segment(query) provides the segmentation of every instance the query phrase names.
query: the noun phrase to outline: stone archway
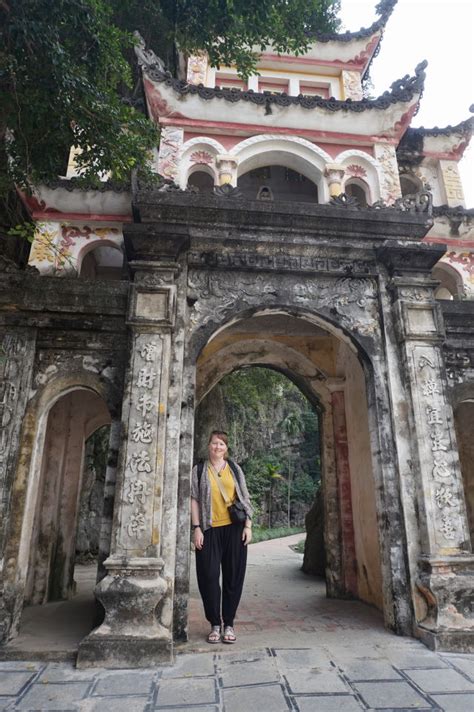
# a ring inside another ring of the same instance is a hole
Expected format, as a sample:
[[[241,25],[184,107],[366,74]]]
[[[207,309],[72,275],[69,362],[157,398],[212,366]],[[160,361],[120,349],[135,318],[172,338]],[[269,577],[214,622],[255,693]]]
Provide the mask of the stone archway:
[[[104,425],[111,423],[109,449],[117,447],[118,427],[116,393],[105,384],[101,383],[89,374],[83,373],[55,379],[40,391],[29,403],[23,425],[22,446],[15,482],[7,553],[9,565],[5,570],[6,592],[5,600],[9,613],[9,639],[18,634],[24,604],[42,604],[54,600],[68,599],[74,592],[74,569],[76,526],[83,467],[84,445],[89,436]],[[101,539],[98,561],[98,577],[103,576],[102,563],[109,552],[112,510],[101,522]],[[109,500],[114,498],[113,485],[111,492],[110,486],[115,476],[115,464],[110,460],[107,469],[103,512],[110,508]]]
[[[353,345],[328,323],[312,315],[312,319],[288,310],[265,309],[242,315],[230,321],[212,334],[200,352],[196,362],[196,401],[197,405],[223,376],[242,366],[258,365],[277,369],[290,378],[312,402],[318,404],[321,412],[324,514],[325,526],[327,595],[336,598],[356,597],[383,610],[384,600],[378,521],[373,469],[380,466],[373,452],[369,431],[369,415],[366,374]]]

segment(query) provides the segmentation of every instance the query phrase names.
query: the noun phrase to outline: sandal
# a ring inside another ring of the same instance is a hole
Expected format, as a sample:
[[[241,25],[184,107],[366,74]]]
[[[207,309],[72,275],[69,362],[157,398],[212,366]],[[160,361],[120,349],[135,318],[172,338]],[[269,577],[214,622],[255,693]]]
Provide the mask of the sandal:
[[[212,628],[207,638],[207,642],[211,644],[216,644],[220,642],[221,640],[221,631],[220,626],[212,626]]]
[[[225,626],[224,631],[223,637],[222,639],[223,643],[232,644],[236,642],[236,636],[234,630],[232,626]]]

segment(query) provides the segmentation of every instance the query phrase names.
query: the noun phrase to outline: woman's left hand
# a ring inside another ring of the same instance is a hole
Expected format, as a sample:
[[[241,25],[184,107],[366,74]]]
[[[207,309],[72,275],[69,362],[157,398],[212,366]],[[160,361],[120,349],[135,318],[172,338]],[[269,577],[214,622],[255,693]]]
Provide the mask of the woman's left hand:
[[[252,538],[252,532],[251,527],[245,526],[244,527],[242,535],[242,540],[244,544],[244,545],[248,545],[251,542]]]

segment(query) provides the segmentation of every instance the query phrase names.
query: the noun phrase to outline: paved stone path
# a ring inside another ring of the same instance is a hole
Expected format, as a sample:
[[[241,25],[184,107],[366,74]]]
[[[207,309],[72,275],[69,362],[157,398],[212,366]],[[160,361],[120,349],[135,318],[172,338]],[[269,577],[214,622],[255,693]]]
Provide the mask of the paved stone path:
[[[397,637],[384,630],[378,612],[357,602],[327,601],[318,583],[301,575],[298,569],[302,558],[287,548],[289,539],[253,545],[245,596],[237,626],[239,637],[236,646],[208,646],[201,640],[208,627],[203,624],[200,603],[194,593],[191,603],[191,639],[178,655],[175,666],[143,670],[76,670],[71,663],[51,663],[15,661],[0,662],[0,710],[54,710],[61,712],[150,712],[155,710],[187,712],[355,712],[360,710],[474,712],[474,655],[435,654],[415,640]]]

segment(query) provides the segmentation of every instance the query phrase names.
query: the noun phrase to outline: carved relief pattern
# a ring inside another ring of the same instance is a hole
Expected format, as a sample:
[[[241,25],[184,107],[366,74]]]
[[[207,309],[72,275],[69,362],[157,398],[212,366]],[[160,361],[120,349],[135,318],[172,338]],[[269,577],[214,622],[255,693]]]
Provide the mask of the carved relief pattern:
[[[431,492],[433,496],[435,529],[442,539],[442,546],[456,546],[455,540],[462,541],[462,526],[460,520],[460,502],[458,496],[459,484],[451,453],[451,439],[445,412],[446,402],[441,382],[439,378],[440,373],[437,354],[426,349],[415,348],[416,366],[416,378],[419,385],[419,402],[422,431],[426,431],[426,448],[428,453],[428,464],[431,474]]]
[[[398,167],[394,148],[390,145],[376,145],[376,156],[382,168],[382,177],[381,186],[382,198],[387,204],[391,204],[396,200],[401,197],[401,192]]]
[[[192,163],[199,164],[210,164],[213,162],[213,158],[211,154],[203,150],[199,150],[201,151],[196,151],[191,154],[190,159]]]
[[[361,76],[360,72],[351,70],[344,70],[342,73],[343,78],[344,98],[359,101],[363,99],[361,83]]]
[[[143,547],[149,543],[152,517],[152,504],[153,484],[155,477],[157,420],[158,419],[161,378],[162,340],[160,336],[143,333],[135,336],[135,347],[133,359],[131,394],[131,405],[129,417],[129,435],[125,471],[125,478],[122,501],[122,537],[125,537],[125,548]]]
[[[346,171],[347,174],[352,177],[366,178],[367,176],[367,172],[365,168],[357,164],[354,164],[354,163],[347,166]]]
[[[168,179],[173,180],[177,177],[178,167],[179,152],[183,142],[183,130],[178,128],[168,127],[163,127],[161,135],[160,146],[158,160],[158,173]]]
[[[365,336],[375,336],[379,329],[378,317],[377,286],[374,280],[368,277],[336,277],[332,279],[325,277],[305,278],[303,281],[292,275],[287,277],[284,289],[280,289],[263,274],[235,272],[215,272],[190,270],[188,277],[190,292],[196,299],[191,314],[191,326],[204,325],[211,321],[225,318],[228,311],[235,306],[235,294],[239,294],[247,304],[268,305],[287,301],[288,305],[302,306],[313,310],[326,309],[339,316],[347,328]]]
[[[187,81],[188,83],[197,85],[206,83],[206,77],[208,60],[206,54],[197,54],[189,56],[187,72]]]
[[[467,376],[467,371],[473,369],[474,359],[474,353],[472,354],[466,350],[460,350],[449,348],[445,348],[445,358],[447,369],[447,377],[452,385],[463,383]]]

